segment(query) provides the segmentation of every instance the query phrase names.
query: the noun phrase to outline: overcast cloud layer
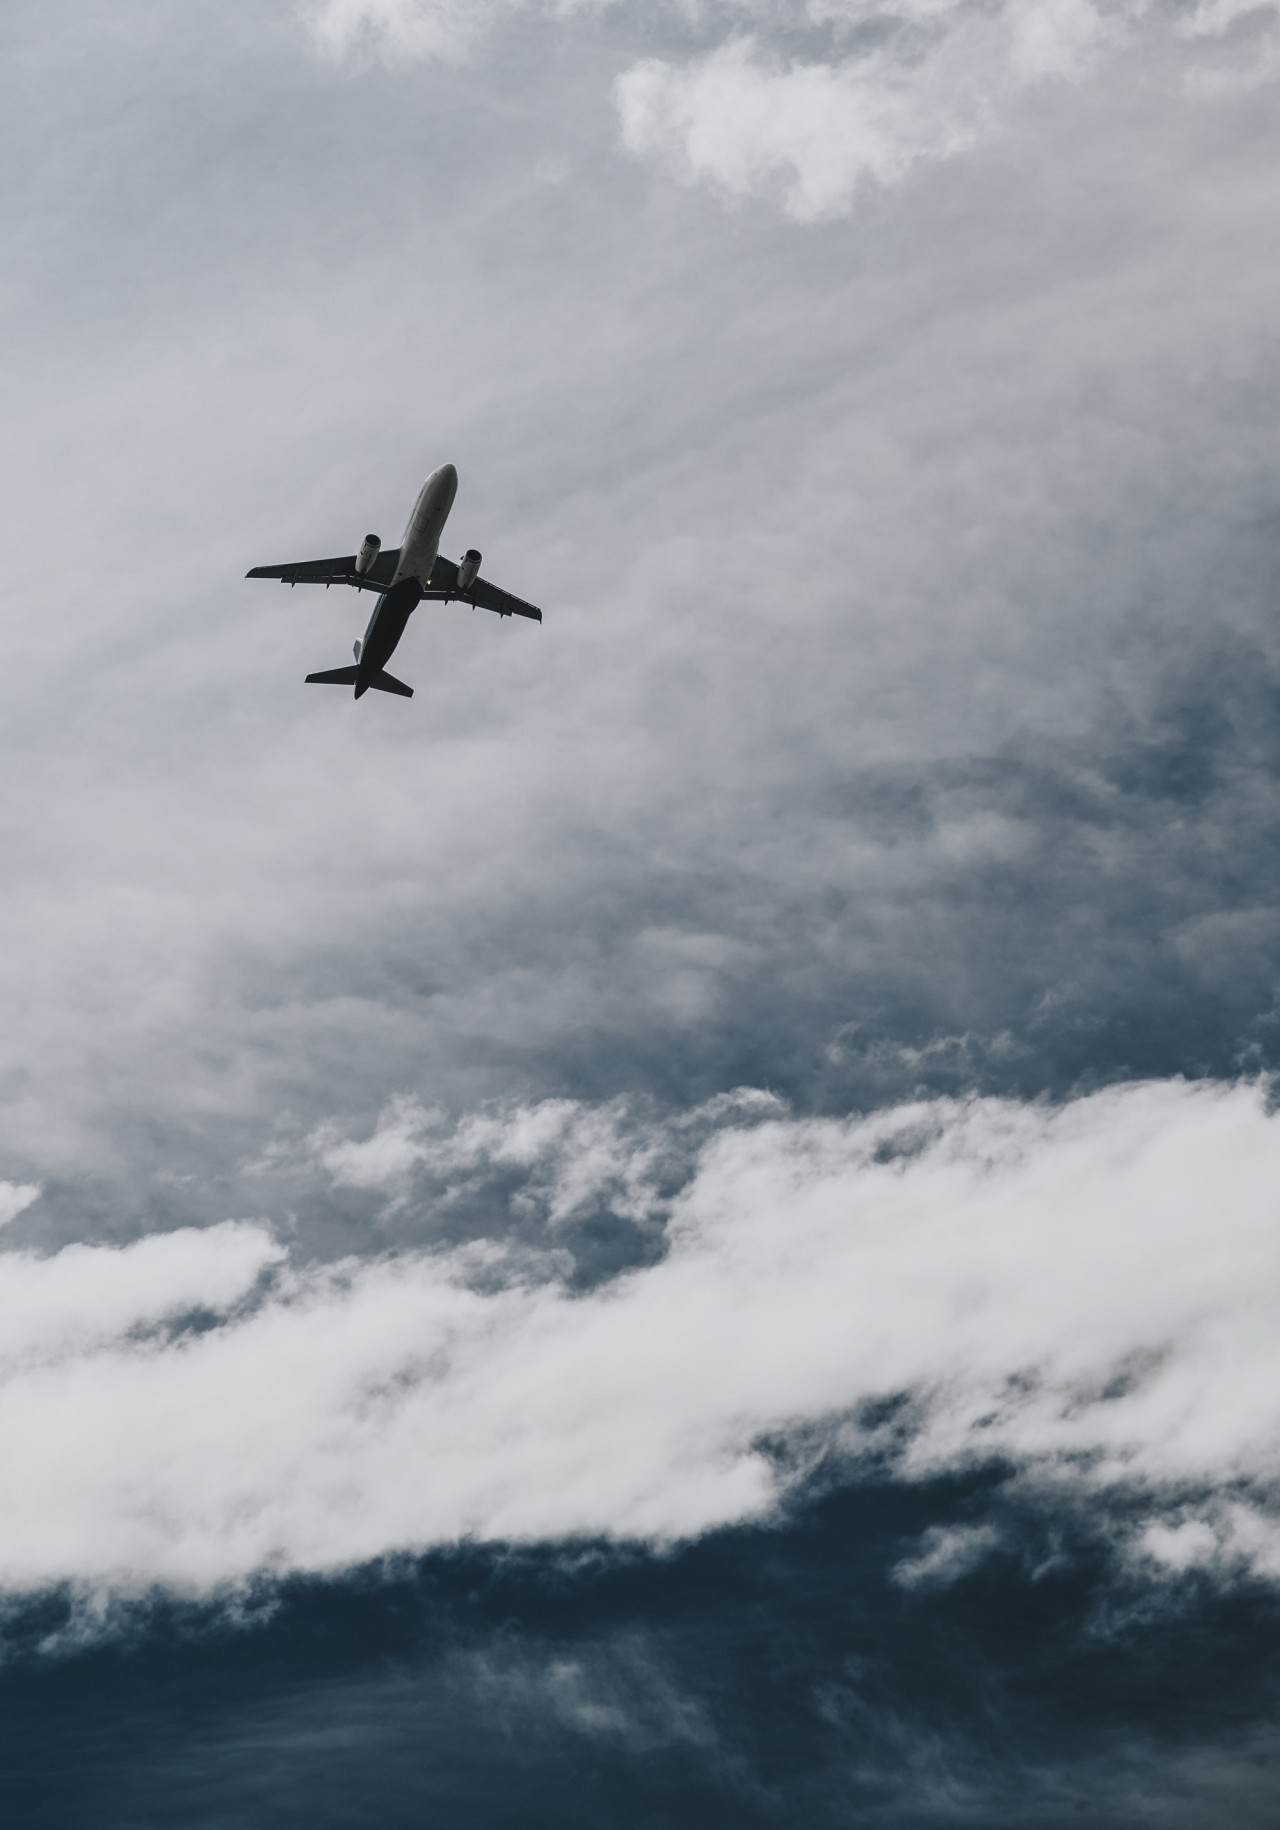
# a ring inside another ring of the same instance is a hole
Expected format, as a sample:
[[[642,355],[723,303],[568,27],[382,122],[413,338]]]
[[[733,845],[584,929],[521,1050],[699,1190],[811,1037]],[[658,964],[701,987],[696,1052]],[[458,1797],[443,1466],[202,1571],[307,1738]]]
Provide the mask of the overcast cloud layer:
[[[1276,10],[1227,6],[442,4],[404,0],[86,6],[17,0],[0,23],[7,593],[0,1059],[0,1619],[15,1740],[0,1769],[18,1822],[172,1821],[358,1822],[376,1768],[382,1820],[528,1823],[1001,1822],[1269,1822],[1276,1542],[1276,1133],[1280,906]],[[453,460],[461,480],[444,547],[547,610],[543,628],[424,607],[396,659],[415,699],[373,704],[301,683],[345,659],[363,618],[346,594],[244,582],[248,566],[395,542],[423,475]],[[345,1749],[342,1785],[288,1779],[319,1744]],[[82,1793],[57,1790],[61,1751],[70,1719],[84,1726]],[[176,1644],[197,1726],[164,1726]],[[217,1652],[232,1621],[263,1653]]]

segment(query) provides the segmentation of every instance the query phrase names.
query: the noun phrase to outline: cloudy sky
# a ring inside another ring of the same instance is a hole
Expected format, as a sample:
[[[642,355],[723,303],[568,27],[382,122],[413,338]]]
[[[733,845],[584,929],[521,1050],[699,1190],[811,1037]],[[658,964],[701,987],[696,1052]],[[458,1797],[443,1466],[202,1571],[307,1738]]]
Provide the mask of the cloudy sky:
[[[623,1826],[1270,1826],[1280,1809],[1280,1137],[1272,1093],[1280,1070],[1280,12],[1221,0],[11,0],[0,18],[6,588],[0,1010],[0,1803],[29,1826]],[[423,605],[396,658],[412,702],[304,687],[306,672],[343,663],[364,617],[352,594],[244,581],[248,567],[396,543],[422,477],[449,461],[461,479],[443,550],[483,549],[485,575],[545,608],[543,627]]]

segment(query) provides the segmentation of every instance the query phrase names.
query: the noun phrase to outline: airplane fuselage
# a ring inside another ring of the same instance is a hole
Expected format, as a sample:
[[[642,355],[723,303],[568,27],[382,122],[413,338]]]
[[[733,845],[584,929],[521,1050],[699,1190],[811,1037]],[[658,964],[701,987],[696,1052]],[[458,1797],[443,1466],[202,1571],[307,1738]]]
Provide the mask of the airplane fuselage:
[[[424,483],[403,535],[399,560],[390,588],[378,599],[359,648],[355,694],[358,699],[384,669],[400,640],[411,614],[421,600],[437,558],[442,533],[457,491],[457,471],[450,463],[434,471]]]

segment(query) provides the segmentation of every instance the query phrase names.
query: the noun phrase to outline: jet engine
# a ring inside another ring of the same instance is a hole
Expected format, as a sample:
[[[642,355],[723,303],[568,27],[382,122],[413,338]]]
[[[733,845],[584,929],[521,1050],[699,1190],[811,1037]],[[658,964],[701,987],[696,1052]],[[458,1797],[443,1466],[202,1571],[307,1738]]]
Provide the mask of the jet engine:
[[[356,560],[355,569],[358,575],[367,574],[373,567],[380,553],[381,543],[378,536],[370,534],[366,536]]]
[[[482,559],[481,552],[470,548],[464,555],[458,569],[457,588],[463,592],[470,587],[478,574]]]

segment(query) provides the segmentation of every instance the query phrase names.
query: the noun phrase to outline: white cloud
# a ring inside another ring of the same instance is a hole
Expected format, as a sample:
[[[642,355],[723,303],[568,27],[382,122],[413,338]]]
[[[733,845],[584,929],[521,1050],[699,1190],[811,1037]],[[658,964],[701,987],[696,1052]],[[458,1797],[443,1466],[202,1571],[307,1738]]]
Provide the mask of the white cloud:
[[[0,1260],[0,1367],[10,1371],[59,1362],[196,1312],[224,1315],[248,1295],[261,1276],[286,1255],[260,1224],[230,1221],[202,1230],[190,1228],[146,1237],[120,1249],[73,1245],[48,1258],[29,1252],[7,1252]]]
[[[525,1183],[515,1198],[522,1210],[539,1210],[552,1227],[605,1198],[612,1212],[635,1222],[651,1219],[663,1206],[656,1183],[675,1153],[685,1158],[710,1129],[782,1115],[786,1106],[775,1096],[758,1089],[738,1088],[663,1124],[639,1117],[624,1098],[593,1106],[569,1099],[546,1099],[531,1106],[471,1115],[449,1130],[442,1113],[408,1097],[393,1098],[367,1141],[343,1139],[332,1124],[318,1127],[307,1147],[338,1185],[377,1190],[391,1195],[393,1210],[403,1206],[416,1179],[429,1185],[436,1200],[445,1202],[501,1169],[521,1171]]]
[[[38,1185],[22,1184],[0,1181],[0,1226],[8,1225],[37,1200],[41,1191]]]
[[[298,11],[320,53],[336,61],[374,57],[395,68],[431,60],[455,65],[465,63],[499,20],[528,7],[531,0],[299,0]],[[591,5],[593,0],[547,0],[543,10],[563,16]]]
[[[882,1431],[850,1422],[863,1400],[909,1393],[912,1427],[895,1441],[900,1475],[910,1479],[997,1455],[1099,1509],[1122,1491],[1130,1549],[1154,1568],[1204,1561],[1213,1531],[1231,1530],[1229,1566],[1275,1571],[1279,1538],[1265,1499],[1280,1451],[1280,1273],[1276,1194],[1280,1133],[1256,1090],[1163,1083],[1108,1091],[1057,1112],[1000,1101],[934,1102],[851,1122],[773,1120],[717,1134],[673,1208],[666,1259],[581,1296],[485,1244],[445,1254],[407,1253],[260,1278],[281,1254],[262,1228],[243,1223],[147,1240],[123,1251],[77,1246],[46,1260],[0,1257],[0,1314],[24,1335],[0,1371],[0,1447],[8,1493],[0,1524],[0,1582],[12,1590],[63,1580],[133,1589],[157,1581],[203,1590],[264,1570],[319,1569],[463,1538],[553,1539],[588,1533],[666,1542],[770,1511],[786,1475],[758,1447],[762,1433],[815,1428],[849,1457],[888,1447]],[[942,1580],[957,1560],[953,1541],[925,1543],[899,1580]],[[197,1303],[225,1318],[200,1331],[156,1336],[153,1323]],[[528,1113],[509,1124],[512,1151],[536,1149]]]
[[[1196,41],[1221,40],[1247,14],[1273,20],[1275,4],[1254,7],[1245,0],[1204,0],[1193,12],[1150,5],[1148,0],[1007,0],[989,7],[958,0],[902,0],[877,8],[856,0],[765,6],[758,0],[732,0],[712,16],[696,8],[659,7],[650,16],[654,35],[677,19],[705,32],[712,19],[728,22],[729,36],[693,57],[643,57],[617,78],[614,91],[625,147],[635,156],[673,169],[688,182],[707,182],[731,197],[781,191],[788,213],[805,222],[846,213],[863,181],[896,184],[919,163],[961,153],[997,131],[1016,95],[1036,83],[1078,80],[1129,42],[1139,21],[1149,16],[1158,34],[1171,26],[1191,57]],[[335,60],[375,57],[395,67],[428,61],[466,62],[501,18],[531,8],[564,19],[593,0],[302,0],[300,12],[319,51]],[[1183,77],[1188,92],[1207,99],[1273,79],[1280,68],[1280,44],[1270,29],[1252,34],[1224,65],[1192,65]],[[810,55],[794,53],[797,39],[813,44]],[[874,29],[873,48],[856,41]],[[598,10],[618,0],[594,0]]]
[[[869,177],[887,184],[900,178],[921,158],[942,157],[972,145],[985,130],[988,102],[980,87],[965,92],[931,59],[913,68],[884,53],[834,64],[777,61],[753,38],[744,36],[684,66],[646,59],[618,78],[615,90],[624,143],[634,156],[670,162],[690,180],[708,180],[729,194],[748,196],[783,178],[787,210],[800,219],[811,220],[846,210],[859,181]]]
[[[429,1152],[428,1133],[440,1123],[442,1114],[424,1109],[419,1101],[404,1097],[394,1100],[381,1117],[373,1135],[363,1142],[342,1138],[333,1125],[320,1126],[310,1140],[311,1148],[339,1186],[380,1189],[398,1195],[407,1185],[414,1169]]]
[[[914,1555],[899,1562],[893,1569],[892,1579],[904,1588],[941,1587],[949,1586],[979,1566],[1001,1543],[1000,1533],[993,1525],[932,1527],[926,1530]]]
[[[963,153],[1000,130],[1020,95],[1040,84],[1081,81],[1133,42],[1140,27],[1149,30],[1148,71],[1159,71],[1171,38],[1182,43],[1181,87],[1204,102],[1275,80],[1280,71],[1276,0],[1204,0],[1194,11],[1138,0],[1015,0],[981,8],[961,0],[900,0],[876,9],[847,0],[771,13],[749,0],[738,0],[739,32],[703,54],[681,60],[645,57],[618,78],[614,88],[624,144],[634,156],[669,167],[688,182],[705,182],[733,197],[781,192],[788,213],[805,222],[847,213],[862,182],[900,182],[918,164]],[[827,27],[832,37],[808,56],[792,48],[805,24]],[[875,25],[874,48],[853,45],[855,32]]]
[[[904,0],[874,17],[897,28],[886,47],[841,58],[784,60],[770,45],[769,27],[834,30],[837,41],[867,23],[873,14],[861,4],[769,9],[741,0],[726,11],[739,30],[709,52],[681,63],[645,58],[619,77],[615,91],[626,147],[637,156],[674,164],[690,179],[708,179],[730,193],[746,194],[786,177],[788,208],[804,220],[842,211],[861,178],[896,182],[920,159],[945,157],[976,143],[994,124],[993,106],[1011,89],[1045,77],[1074,77],[1118,28],[1089,0],[1017,0],[993,12],[945,0],[933,5]],[[376,58],[394,67],[433,61],[466,62],[501,18],[529,8],[533,0],[305,0],[299,11],[319,52],[336,61]],[[562,17],[582,9],[571,0],[537,8]]]
[[[890,6],[879,18],[891,31],[871,50],[808,59],[784,56],[757,32],[732,39],[703,56],[681,63],[645,58],[618,79],[615,92],[625,146],[636,156],[668,163],[690,181],[706,180],[730,195],[747,196],[781,185],[788,212],[804,221],[845,213],[862,181],[898,182],[921,160],[942,159],[971,148],[998,128],[1004,110],[1020,89],[1048,80],[1078,80],[1104,50],[1122,45],[1142,3],[1101,8],[1088,0],[1014,0],[1007,5],[981,9],[953,3]],[[846,27],[867,22],[865,9],[848,6],[832,13]]]
[[[519,1645],[501,1644],[463,1660],[457,1677],[474,1688],[481,1707],[546,1716],[555,1725],[598,1741],[621,1742],[642,1756],[661,1746],[683,1745],[711,1752],[716,1746],[715,1729],[698,1701],[675,1686],[661,1661],[652,1656],[641,1637],[620,1635],[608,1643],[607,1656],[532,1658]]]
[[[352,57],[372,56],[394,66],[433,59],[452,64],[465,62],[500,12],[515,9],[499,0],[303,0],[298,9],[320,53],[337,61]]]

